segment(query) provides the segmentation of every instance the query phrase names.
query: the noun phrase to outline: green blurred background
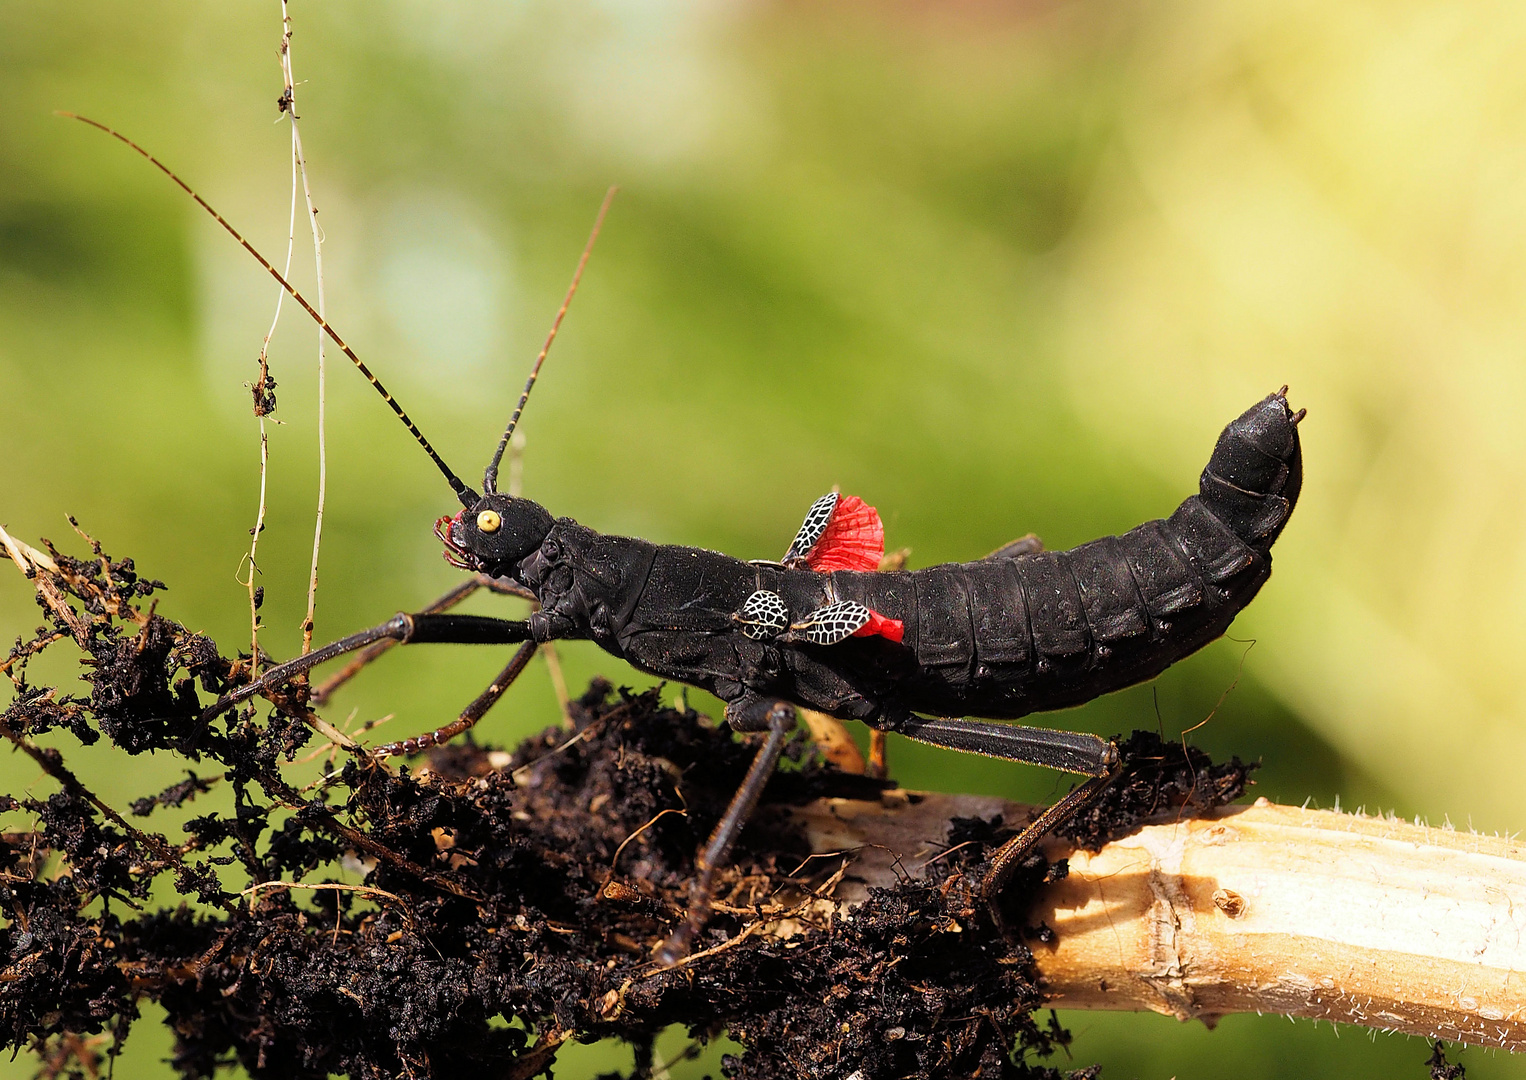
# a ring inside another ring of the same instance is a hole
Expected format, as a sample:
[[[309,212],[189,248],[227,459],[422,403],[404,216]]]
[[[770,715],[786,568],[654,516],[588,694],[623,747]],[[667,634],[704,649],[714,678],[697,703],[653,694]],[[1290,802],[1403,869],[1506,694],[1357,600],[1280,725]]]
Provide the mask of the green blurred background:
[[[330,316],[466,478],[478,476],[559,300],[606,184],[623,188],[526,420],[525,493],[593,528],[777,558],[811,500],[836,483],[880,507],[891,547],[910,546],[913,565],[973,558],[1030,529],[1058,548],[1165,514],[1190,491],[1222,424],[1283,382],[1303,408],[1307,483],[1266,588],[1225,639],[1146,686],[1053,719],[1104,734],[1160,724],[1212,750],[1265,761],[1255,795],[1388,811],[1495,833],[1521,827],[1526,730],[1518,661],[1525,641],[1526,8],[1481,2],[788,3],[685,0],[454,4],[348,1],[294,6],[298,109],[321,217]],[[169,162],[274,259],[284,252],[291,179],[289,126],[278,116],[278,5],[146,2],[0,6],[0,521],[20,536],[75,544],[65,514],[172,586],[159,610],[232,648],[248,638],[248,599],[236,580],[258,498],[258,436],[246,388],[276,288],[197,208],[119,144],[51,112],[72,109],[117,126]],[[425,602],[457,582],[429,528],[454,503],[438,475],[356,373],[330,351],[328,498],[316,636],[325,640]],[[1230,1017],[1215,1032],[1154,1016],[1070,1015],[1076,1064],[1104,1061],[1107,1077],[1423,1076],[1422,1042],[1269,1017]],[[316,489],[315,330],[288,304],[272,352],[283,426],[272,427],[268,526],[260,548],[267,650],[284,657],[298,648]],[[477,692],[504,659],[492,651],[424,647],[379,663],[329,710],[336,723],[396,713],[389,739],[433,727]],[[1045,800],[1070,783],[1052,774],[896,744],[892,765],[907,785]],[[538,665],[481,727],[482,738],[508,743],[556,719],[549,679]],[[102,792],[122,800],[175,780],[176,762],[68,751]],[[150,1021],[136,1029],[118,1077],[165,1076],[166,1033]],[[0,631],[25,634],[39,621],[27,585],[0,567]],[[588,645],[560,652],[575,689],[594,673],[645,683]],[[629,1054],[598,1046],[568,1050],[559,1076],[587,1076]],[[50,790],[26,761],[4,755],[0,790]],[[1526,1076],[1512,1058],[1470,1050],[1472,1077]],[[313,279],[300,213],[296,281]],[[61,657],[33,677],[73,679]],[[716,1051],[673,1075],[717,1069]]]

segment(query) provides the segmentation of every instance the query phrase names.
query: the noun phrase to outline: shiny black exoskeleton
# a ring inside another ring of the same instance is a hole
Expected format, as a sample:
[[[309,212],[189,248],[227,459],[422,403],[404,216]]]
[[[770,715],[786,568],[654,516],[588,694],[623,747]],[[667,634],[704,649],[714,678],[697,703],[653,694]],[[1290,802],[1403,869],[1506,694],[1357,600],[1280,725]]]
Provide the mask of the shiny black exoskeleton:
[[[714,874],[759,799],[801,705],[938,745],[1091,776],[993,854],[981,890],[992,898],[1045,834],[1095,798],[1119,772],[1118,748],[1095,735],[990,721],[1072,706],[1152,677],[1224,633],[1270,575],[1271,549],[1295,506],[1303,476],[1297,422],[1282,390],[1265,398],[1225,428],[1193,494],[1169,517],[1055,553],[1020,540],[981,560],[908,571],[801,570],[799,558],[782,563],[747,562],[706,550],[606,535],[495,490],[497,456],[483,479],[487,494],[478,497],[441,465],[466,510],[435,524],[450,562],[476,573],[475,583],[532,597],[540,608],[519,621],[444,612],[469,590],[459,590],[424,612],[402,615],[275,668],[206,709],[204,720],[347,651],[400,642],[520,644],[508,666],[455,722],[430,733],[374,749],[374,755],[411,753],[443,742],[475,725],[524,668],[539,643],[586,638],[645,672],[709,690],[726,703],[726,719],[738,731],[769,731],[741,788],[698,855],[689,916],[654,954],[668,964],[683,956],[708,916]],[[871,617],[895,623],[894,636],[866,622]],[[820,525],[814,506],[800,535]]]
[[[473,580],[417,614],[406,613],[270,669],[202,711],[199,728],[255,694],[270,693],[328,660],[364,648],[361,660],[312,694],[315,702],[377,652],[397,643],[519,644],[507,666],[451,725],[371,751],[377,757],[434,746],[474,726],[524,669],[540,642],[587,638],[644,671],[708,689],[726,702],[726,720],[740,730],[768,730],[745,780],[699,854],[688,918],[655,953],[668,963],[683,955],[708,913],[713,874],[757,802],[795,721],[794,704],[901,732],[934,744],[1091,775],[992,855],[981,890],[991,898],[1042,836],[1097,796],[1120,769],[1117,747],[1093,735],[969,719],[969,715],[1008,719],[1075,704],[1147,679],[1221,635],[1270,575],[1270,549],[1294,508],[1302,478],[1297,423],[1282,388],[1226,427],[1194,494],[1169,517],[1059,553],[1019,540],[981,561],[908,572],[805,571],[793,543],[784,564],[750,563],[703,550],[603,535],[496,490],[499,465],[583,272],[613,194],[608,191],[568,291],[485,474],[480,497],[450,469],[405,411],[313,305],[199,196],[192,196],[273,276],[373,386],[440,471],[466,510],[435,525],[452,563],[476,572]],[[456,614],[447,609],[478,587],[525,594],[541,604],[527,621]],[[818,500],[795,542],[820,525]]]
[[[1296,417],[1281,392],[1267,397],[1225,428],[1195,493],[1168,517],[1064,551],[1004,555],[913,571],[821,573],[750,563],[711,551],[601,534],[567,518],[555,519],[533,501],[494,493],[439,525],[449,556],[456,564],[523,584],[542,604],[528,622],[534,640],[588,639],[643,671],[706,689],[728,703],[728,719],[751,728],[750,699],[784,699],[836,716],[894,730],[913,722],[913,713],[1010,719],[1074,705],[1148,679],[1221,635],[1270,575],[1272,547],[1299,496],[1302,472]],[[756,640],[740,631],[735,614],[757,589],[779,594],[793,610],[808,611],[838,600],[856,600],[906,626],[902,644],[867,636],[827,645]]]

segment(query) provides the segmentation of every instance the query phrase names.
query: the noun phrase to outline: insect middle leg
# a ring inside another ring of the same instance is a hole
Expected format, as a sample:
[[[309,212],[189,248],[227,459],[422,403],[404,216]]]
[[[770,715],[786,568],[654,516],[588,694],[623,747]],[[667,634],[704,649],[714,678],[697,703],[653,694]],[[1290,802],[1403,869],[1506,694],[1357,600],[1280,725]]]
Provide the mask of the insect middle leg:
[[[537,644],[533,639],[523,643],[505,667],[486,689],[463,710],[456,720],[429,733],[376,747],[371,750],[371,755],[376,758],[415,753],[446,742],[474,726],[498,700],[525,668],[536,651]]]
[[[696,859],[696,878],[691,886],[688,910],[684,921],[653,955],[658,964],[672,965],[688,955],[695,936],[708,919],[713,901],[713,888],[716,869],[727,857],[737,837],[751,816],[778,762],[790,733],[797,724],[796,708],[785,701],[749,696],[727,705],[726,718],[733,728],[744,731],[767,730],[768,735],[756,754],[745,778]]]

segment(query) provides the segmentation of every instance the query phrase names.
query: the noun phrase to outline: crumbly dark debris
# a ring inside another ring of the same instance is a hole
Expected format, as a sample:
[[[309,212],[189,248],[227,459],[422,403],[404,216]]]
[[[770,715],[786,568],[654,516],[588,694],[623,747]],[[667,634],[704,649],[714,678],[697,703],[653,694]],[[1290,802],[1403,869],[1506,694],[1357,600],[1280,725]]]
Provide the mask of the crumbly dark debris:
[[[1258,763],[1243,763],[1235,756],[1228,763],[1214,764],[1205,752],[1179,741],[1167,741],[1154,732],[1136,731],[1126,739],[1114,737],[1125,765],[1119,777],[1085,810],[1056,830],[1056,834],[1091,852],[1147,823],[1161,820],[1197,816],[1238,799],[1243,794]]]
[[[0,1043],[33,1052],[48,1075],[85,1074],[124,1040],[143,1000],[161,1004],[177,1037],[173,1067],[189,1079],[236,1061],[256,1077],[538,1076],[549,1070],[560,1042],[615,1037],[636,1045],[639,1076],[655,1034],[678,1022],[700,1039],[727,1032],[748,1050],[723,1062],[726,1077],[1061,1077],[1043,1061],[1070,1041],[1035,988],[1020,918],[1034,889],[1065,872],[1035,856],[1004,896],[1005,934],[975,894],[986,852],[1012,832],[1000,820],[952,822],[949,856],[833,921],[812,895],[829,891],[841,863],[808,854],[780,807],[823,796],[875,798],[884,784],[837,771],[797,740],[721,878],[715,912],[683,966],[662,972],[648,958],[683,913],[695,852],[747,770],[752,749],[702,717],[596,681],[572,709],[576,732],[556,727],[520,746],[504,769],[489,750],[459,741],[399,770],[352,758],[328,786],[299,792],[280,770],[312,736],[301,690],[200,725],[199,709],[247,675],[248,663],[136,602],[164,588],[94,549],[84,561],[50,550],[60,569],[37,580],[46,627],[14,648],[3,669],[16,689],[0,731],[55,778],[53,795],[0,798],[9,830],[0,834]],[[1137,736],[1125,745],[1133,764],[1073,833],[1086,844],[1130,830],[1144,817],[1206,809],[1240,793],[1245,773]],[[173,838],[146,831],[103,803],[35,736],[57,728],[88,744],[103,735],[122,753],[165,752],[197,763],[182,782],[129,803],[135,820],[220,790]],[[89,693],[78,698],[26,682],[26,659],[68,640],[84,653]],[[177,907],[153,909],[148,899],[162,880],[184,898]],[[265,888],[278,881],[351,885],[345,890]],[[802,928],[788,939],[762,931],[786,916]]]
[[[1464,1067],[1460,1064],[1453,1065],[1448,1062],[1445,1052],[1445,1044],[1439,1040],[1433,1043],[1431,1055],[1426,1063],[1430,1070],[1431,1080],[1465,1080],[1466,1073]]]
[[[179,807],[199,794],[209,792],[218,778],[203,778],[187,768],[187,779],[166,788],[155,796],[142,798],[133,801],[128,805],[133,816],[145,817],[150,815],[156,807]]]

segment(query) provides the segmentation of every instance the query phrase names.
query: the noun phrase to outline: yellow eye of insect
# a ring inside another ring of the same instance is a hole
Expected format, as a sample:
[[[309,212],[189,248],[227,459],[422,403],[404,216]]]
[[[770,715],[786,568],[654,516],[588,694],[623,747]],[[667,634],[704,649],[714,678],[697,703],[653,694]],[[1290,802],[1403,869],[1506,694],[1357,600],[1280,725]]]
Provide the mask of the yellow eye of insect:
[[[491,510],[483,510],[477,516],[476,522],[479,530],[483,533],[494,533],[500,528],[502,521],[498,512]]]

